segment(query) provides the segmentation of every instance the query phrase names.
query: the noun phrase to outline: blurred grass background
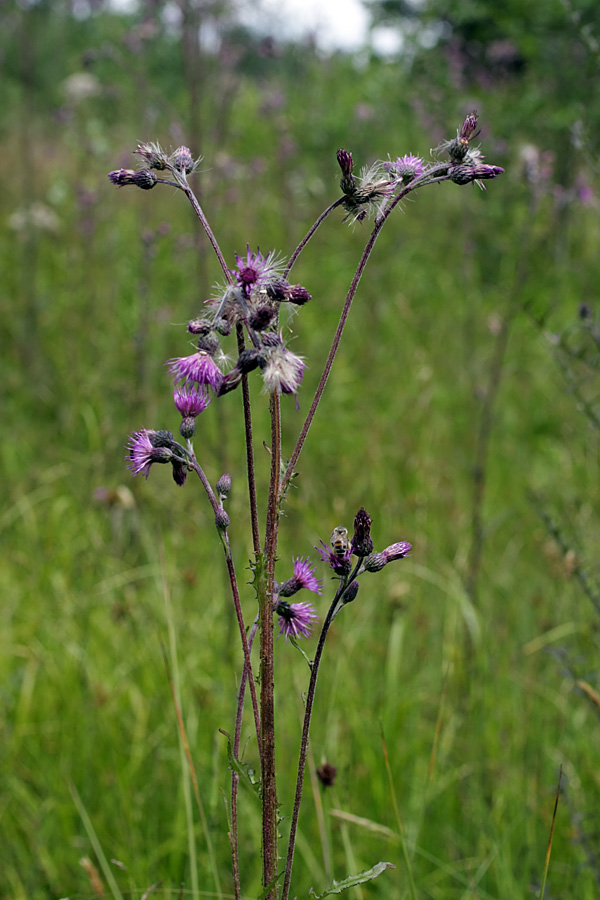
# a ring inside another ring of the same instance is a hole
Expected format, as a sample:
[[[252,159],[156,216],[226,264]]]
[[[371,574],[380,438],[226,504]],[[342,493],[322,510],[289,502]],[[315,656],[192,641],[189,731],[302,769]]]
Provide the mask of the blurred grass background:
[[[413,197],[384,230],[361,284],[340,353],[304,452],[281,530],[279,577],[288,577],[292,554],[305,554],[364,505],[372,516],[376,547],[409,539],[413,556],[364,581],[358,599],[335,623],[320,675],[311,744],[312,770],[325,759],[339,769],[335,787],[324,791],[311,775],[301,816],[294,891],[300,897],[385,858],[398,867],[353,894],[355,898],[410,896],[398,835],[404,829],[419,898],[526,898],[540,887],[560,764],[565,786],[558,813],[546,896],[587,900],[598,896],[598,616],[581,589],[582,577],[594,599],[598,540],[598,438],[595,426],[595,309],[598,278],[598,100],[591,87],[598,73],[598,12],[594,4],[513,4],[458,3],[451,17],[443,4],[372,4],[373,16],[405,31],[404,53],[390,59],[365,52],[323,54],[311,43],[285,44],[235,25],[229,4],[148,2],[129,15],[115,15],[105,3],[3,3],[0,26],[3,102],[0,131],[5,178],[0,204],[3,473],[0,660],[0,898],[92,897],[99,890],[82,858],[102,867],[73,796],[81,800],[123,895],[137,896],[160,879],[165,898],[193,884],[176,721],[159,643],[168,643],[168,585],[185,720],[219,869],[221,894],[211,874],[205,832],[196,824],[197,880],[205,895],[231,895],[225,803],[229,788],[224,730],[232,730],[240,656],[219,544],[208,506],[194,482],[176,489],[167,470],[153,470],[148,483],[130,479],[123,460],[127,434],[142,427],[179,427],[163,361],[187,353],[185,323],[200,311],[220,273],[183,198],[164,188],[150,193],[112,188],[106,172],[131,163],[137,140],[156,140],[168,149],[185,142],[206,161],[194,184],[228,260],[247,246],[290,253],[319,213],[338,196],[337,147],[351,149],[357,165],[410,152],[424,156],[477,107],[487,161],[507,169],[485,192],[448,184]],[[302,422],[369,227],[341,224],[342,215],[330,217],[293,271],[314,296],[294,322],[294,349],[308,360],[299,411],[284,400],[287,450]],[[213,484],[225,470],[233,475],[231,538],[242,584],[251,549],[246,512],[240,398],[236,392],[215,403],[199,422],[196,452]],[[280,812],[289,817],[307,670],[299,654],[277,643]],[[241,796],[241,860],[245,896],[260,893],[259,812],[251,797]],[[268,423],[255,383],[256,455],[266,487]],[[542,510],[555,523],[562,550],[539,515]],[[243,597],[248,622],[255,612],[249,587]],[[162,14],[179,8],[179,24],[167,26]],[[197,26],[216,35],[208,45],[197,40]],[[257,764],[248,721],[248,762]]]

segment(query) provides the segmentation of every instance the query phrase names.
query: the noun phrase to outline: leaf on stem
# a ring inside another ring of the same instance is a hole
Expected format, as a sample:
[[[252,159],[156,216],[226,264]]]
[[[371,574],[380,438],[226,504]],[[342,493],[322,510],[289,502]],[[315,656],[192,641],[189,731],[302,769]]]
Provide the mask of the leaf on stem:
[[[315,900],[322,900],[326,897],[333,894],[339,894],[347,889],[364,883],[373,880],[389,868],[396,868],[392,863],[382,861],[378,863],[370,869],[366,871],[353,876],[349,876],[342,881],[338,881],[334,880],[331,886],[321,894],[316,895],[311,887],[309,894]]]

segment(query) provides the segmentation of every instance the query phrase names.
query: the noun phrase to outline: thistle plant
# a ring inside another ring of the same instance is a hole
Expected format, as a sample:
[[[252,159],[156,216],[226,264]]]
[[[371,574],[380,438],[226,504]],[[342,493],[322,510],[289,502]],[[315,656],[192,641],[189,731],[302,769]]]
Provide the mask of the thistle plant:
[[[317,610],[317,600],[306,601],[306,592],[322,598],[324,580],[316,576],[316,566],[306,554],[295,557],[289,572],[277,557],[280,520],[289,487],[332,368],[362,274],[382,228],[405,197],[425,187],[447,181],[463,186],[495,178],[504,170],[487,163],[472,142],[478,133],[475,112],[465,118],[455,137],[439,146],[430,162],[410,154],[379,162],[355,175],[352,154],[345,149],[337,152],[341,194],[318,218],[286,262],[279,253],[247,249],[228,264],[188,179],[201,165],[184,146],[167,155],[157,143],[140,143],[135,152],[143,164],[139,169],[117,169],[108,175],[113,184],[151,190],[164,183],[182,192],[192,206],[222,269],[222,284],[186,326],[195,343],[194,353],[169,360],[165,364],[174,381],[173,401],[180,418],[178,438],[170,430],[144,428],[129,437],[126,462],[133,475],[148,477],[154,464],[170,465],[175,483],[183,488],[189,475],[196,475],[213,510],[215,527],[221,543],[239,631],[242,655],[237,713],[230,746],[231,778],[229,829],[234,895],[240,900],[245,879],[238,861],[238,785],[243,773],[240,757],[242,712],[247,702],[251,705],[260,770],[262,882],[262,898],[289,900],[294,854],[317,679],[328,631],[343,609],[356,601],[360,586],[387,565],[409,556],[411,544],[392,535],[392,544],[377,551],[371,536],[371,518],[363,507],[357,512],[351,531],[341,524],[314,549],[332,575],[334,588],[323,609]],[[289,349],[282,311],[286,308],[298,310],[313,298],[305,286],[293,283],[291,272],[298,258],[324,221],[339,207],[345,212],[345,221],[373,224],[350,284],[322,374],[292,450],[282,448],[282,414],[302,390],[306,358]],[[239,540],[238,523],[231,520],[225,507],[233,480],[224,473],[213,487],[194,448],[197,417],[210,414],[210,407],[238,389],[242,392],[249,513],[253,553],[250,563],[257,605],[241,595],[240,580],[232,559],[231,541]],[[294,797],[283,801],[280,808],[289,819],[285,853],[280,846],[280,822],[276,774],[276,734],[274,712],[274,629],[279,626],[278,652],[287,652],[315,632],[322,616],[315,655],[309,660],[309,675]],[[264,441],[270,452],[270,474],[264,527],[259,525],[250,378],[261,378],[270,413],[270,436]],[[382,862],[335,885],[335,892],[378,876],[390,863]],[[259,644],[257,672],[251,651],[256,637]],[[235,365],[227,367],[226,358],[236,358]]]

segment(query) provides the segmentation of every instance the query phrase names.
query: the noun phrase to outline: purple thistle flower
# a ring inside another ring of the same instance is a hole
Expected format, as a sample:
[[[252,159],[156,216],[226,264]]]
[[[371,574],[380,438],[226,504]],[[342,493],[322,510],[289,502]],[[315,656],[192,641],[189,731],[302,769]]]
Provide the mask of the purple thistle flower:
[[[318,594],[322,594],[322,581],[314,576],[314,569],[308,557],[297,557],[294,561],[294,576],[282,584],[279,590],[279,597],[287,597],[291,596],[301,589],[306,589]]]
[[[280,618],[280,631],[279,636],[284,635],[286,641],[291,638],[306,638],[310,636],[314,622],[319,618],[313,605],[309,603],[298,603],[290,604],[285,601],[279,601],[275,607],[275,611]]]
[[[174,402],[177,409],[183,418],[196,417],[210,405],[211,399],[207,387],[203,385],[199,387],[195,387],[191,385],[185,384],[181,387],[176,387],[173,393]]]
[[[420,176],[425,171],[425,166],[424,159],[408,154],[398,158],[394,161],[386,162],[382,163],[384,170],[391,175],[404,182],[405,184]]]
[[[208,352],[202,350],[190,356],[168,360],[165,364],[169,367],[169,371],[176,381],[194,382],[200,385],[208,385],[217,393],[224,376]]]
[[[314,546],[320,555],[323,562],[327,563],[337,576],[344,576],[349,574],[351,570],[351,545],[349,544],[343,555],[338,555],[332,547],[324,543],[324,541],[320,540],[321,547]]]
[[[280,278],[281,261],[273,251],[266,256],[262,255],[257,247],[256,253],[250,250],[249,245],[247,245],[246,259],[235,253],[236,268],[231,270],[231,274],[235,277],[238,285],[243,289],[245,296],[249,296],[251,289],[257,285],[265,286],[269,283]]]
[[[130,436],[127,446],[128,453],[125,458],[128,462],[127,466],[132,472],[133,477],[142,473],[147,480],[152,463],[168,463],[173,458],[173,451],[160,442],[160,436],[165,433],[143,429]]]

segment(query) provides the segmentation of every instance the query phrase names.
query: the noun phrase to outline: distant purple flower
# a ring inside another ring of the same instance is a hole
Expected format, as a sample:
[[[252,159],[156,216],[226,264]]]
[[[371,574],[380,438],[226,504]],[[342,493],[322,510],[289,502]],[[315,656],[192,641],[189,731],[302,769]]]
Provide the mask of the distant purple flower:
[[[275,611],[280,618],[280,636],[284,635],[286,641],[290,638],[306,638],[310,636],[314,622],[319,618],[313,605],[309,603],[298,603],[290,604],[285,601],[280,600],[275,607]]]
[[[128,462],[127,466],[132,472],[133,476],[143,474],[147,480],[152,463],[159,463],[163,464],[172,460],[173,452],[168,447],[160,444],[157,447],[157,436],[162,433],[150,430],[143,429],[130,436],[127,446],[128,453],[125,458]]]
[[[322,594],[322,581],[314,576],[314,568],[307,557],[297,557],[294,561],[294,575],[282,585],[279,591],[279,597],[287,597],[291,596],[301,589],[306,589],[319,594]]]
[[[281,392],[287,394],[296,394],[301,384],[306,366],[303,359],[285,348],[280,338],[275,341],[273,346],[266,353],[266,363],[262,372],[266,390],[270,392]]]
[[[195,387],[184,383],[183,387],[175,388],[173,395],[175,406],[183,418],[196,417],[208,407],[211,401],[210,395],[206,386]]]
[[[200,385],[207,385],[217,392],[223,378],[224,377],[210,354],[202,350],[190,356],[168,360],[165,364],[169,367],[169,371],[176,381],[194,382]]]

